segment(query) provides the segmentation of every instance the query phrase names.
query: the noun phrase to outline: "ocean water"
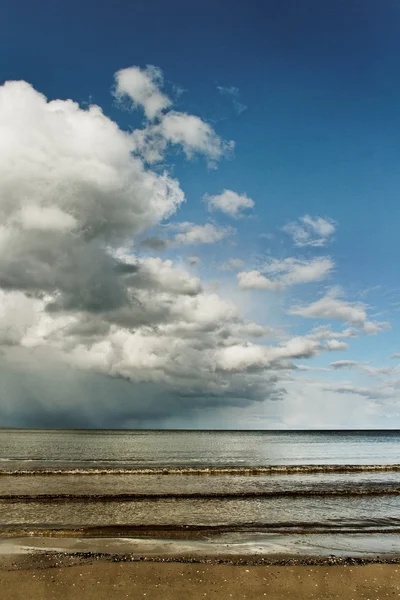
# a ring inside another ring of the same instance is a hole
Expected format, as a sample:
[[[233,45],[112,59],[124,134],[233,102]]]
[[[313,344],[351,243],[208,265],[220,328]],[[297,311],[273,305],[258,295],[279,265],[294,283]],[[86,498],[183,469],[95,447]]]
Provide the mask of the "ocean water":
[[[264,535],[283,536],[326,536],[338,540],[347,535],[371,536],[379,546],[393,548],[400,539],[400,431],[279,432],[139,431],[0,430],[0,536],[37,535],[196,538],[210,539],[216,536],[229,536],[231,540],[259,539]]]

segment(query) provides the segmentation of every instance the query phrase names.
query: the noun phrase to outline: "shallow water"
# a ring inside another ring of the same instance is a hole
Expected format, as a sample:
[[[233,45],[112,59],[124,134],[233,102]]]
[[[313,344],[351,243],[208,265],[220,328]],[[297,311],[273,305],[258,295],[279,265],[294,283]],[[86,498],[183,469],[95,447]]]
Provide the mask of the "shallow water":
[[[383,537],[375,534],[336,534],[335,536],[322,534],[304,535],[254,534],[241,534],[222,534],[207,540],[177,539],[93,538],[46,538],[40,537],[0,539],[0,554],[30,554],[39,552],[84,553],[94,553],[148,557],[160,556],[199,557],[225,557],[246,556],[268,558],[273,560],[291,557],[313,557],[317,558],[337,556],[367,559],[379,556],[381,560],[389,559],[400,555],[400,537],[395,535]]]
[[[0,528],[5,536],[24,533],[48,535],[56,531],[60,534],[105,535],[112,529],[114,535],[132,535],[136,532],[175,531],[174,535],[184,536],[252,535],[342,535],[354,532],[382,537],[378,545],[392,544],[400,531],[400,433],[394,432],[160,432],[0,430]]]

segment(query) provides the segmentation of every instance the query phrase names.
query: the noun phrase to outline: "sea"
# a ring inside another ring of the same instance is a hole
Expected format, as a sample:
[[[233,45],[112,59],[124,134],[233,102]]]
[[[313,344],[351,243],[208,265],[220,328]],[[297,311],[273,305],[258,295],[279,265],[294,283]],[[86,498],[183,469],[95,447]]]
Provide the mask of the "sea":
[[[191,545],[201,544],[239,552],[329,554],[400,554],[400,431],[193,431],[0,429],[0,538],[7,539],[20,537],[97,538],[143,540],[174,540]]]

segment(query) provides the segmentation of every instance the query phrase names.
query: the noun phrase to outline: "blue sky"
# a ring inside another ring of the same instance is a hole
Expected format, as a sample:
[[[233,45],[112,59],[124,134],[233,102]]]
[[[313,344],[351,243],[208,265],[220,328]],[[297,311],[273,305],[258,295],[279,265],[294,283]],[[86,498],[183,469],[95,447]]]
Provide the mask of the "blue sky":
[[[171,261],[191,278],[198,278],[204,291],[236,305],[245,322],[253,321],[272,330],[269,336],[235,342],[235,352],[253,352],[253,345],[282,348],[293,338],[326,344],[303,358],[301,352],[287,354],[288,364],[272,364],[257,354],[254,364],[239,361],[247,387],[252,369],[265,369],[269,391],[273,377],[285,393],[250,396],[235,389],[224,401],[213,404],[213,390],[189,407],[171,400],[171,411],[157,410],[164,390],[154,391],[154,408],[147,416],[134,400],[129,411],[129,385],[122,391],[115,426],[170,426],[271,427],[400,427],[400,371],[392,355],[400,352],[400,283],[398,277],[399,234],[400,148],[400,5],[394,0],[380,4],[369,0],[232,2],[159,2],[42,1],[1,2],[0,37],[0,81],[24,80],[50,101],[73,99],[84,112],[91,105],[100,106],[105,116],[124,132],[145,131],[164,147],[157,162],[140,155],[144,167],[159,175],[165,170],[178,181],[186,200],[132,233],[132,247],[120,240],[125,252],[145,271],[151,260]],[[214,148],[201,149],[197,142],[174,142],[156,129],[166,114],[195,115],[212,131]],[[152,374],[140,379],[140,359],[129,372],[126,362],[107,371],[94,360],[95,346],[81,350],[85,340],[66,360],[72,369],[79,368],[92,377],[119,376],[139,385],[155,384]],[[114,76],[120,71],[130,75],[132,66],[154,83],[154,94],[163,94],[170,102],[153,117],[146,118],[146,102],[126,91]],[[8,424],[31,423],[32,406],[10,374],[4,394],[16,397],[17,410],[8,409]],[[61,294],[63,287],[14,283],[19,266],[14,262],[12,276],[4,276],[3,293]],[[54,377],[61,374],[55,366],[47,385],[32,393],[53,425],[70,401],[62,397],[53,409],[39,397],[54,394]],[[34,347],[40,352],[58,351],[63,361],[66,341],[42,339],[36,334],[18,341],[18,353]],[[221,209],[220,196],[226,189],[253,202],[254,207],[238,209],[237,214]],[[192,227],[209,225],[218,239],[188,243],[186,222]],[[105,417],[74,406],[75,424],[102,425]],[[171,384],[170,365],[162,376],[171,398],[189,393]],[[13,184],[17,203],[22,202],[19,184],[25,175],[20,173]],[[206,369],[225,369],[234,379],[241,374],[217,362]],[[15,231],[15,216],[5,214],[5,226]],[[64,307],[56,319],[78,319]],[[347,315],[346,309],[365,311],[361,320]],[[314,329],[320,325],[330,329],[324,337],[318,337]],[[335,338],[341,347],[327,352],[327,342]],[[298,276],[299,267],[313,268],[313,275]],[[20,354],[9,359],[14,367],[25,363]],[[49,206],[49,199],[35,199],[35,207]],[[79,319],[88,319],[88,309],[79,306]],[[164,249],[147,242],[149,238],[164,241]],[[220,342],[206,350],[207,357],[215,354]],[[215,147],[233,140],[235,149]],[[330,304],[322,317],[318,302]],[[155,65],[158,75],[145,70],[147,65]],[[28,229],[25,212],[19,228]],[[33,309],[51,315],[47,306]],[[50,133],[58,144],[57,128]],[[320,276],[314,272],[325,261]],[[229,266],[230,259],[242,261]]]

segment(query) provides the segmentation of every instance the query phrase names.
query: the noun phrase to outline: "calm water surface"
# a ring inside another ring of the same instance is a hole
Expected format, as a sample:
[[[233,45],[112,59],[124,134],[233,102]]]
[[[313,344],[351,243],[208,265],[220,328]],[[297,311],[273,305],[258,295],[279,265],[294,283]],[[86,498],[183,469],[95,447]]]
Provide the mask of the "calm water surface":
[[[400,431],[374,432],[271,432],[267,431],[255,432],[137,431],[81,431],[29,430],[0,430],[0,468],[101,468],[126,468],[160,466],[239,466],[327,464],[391,464],[400,462],[399,451]]]

